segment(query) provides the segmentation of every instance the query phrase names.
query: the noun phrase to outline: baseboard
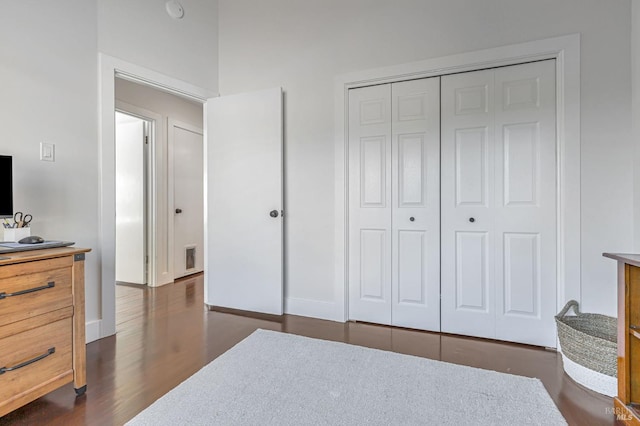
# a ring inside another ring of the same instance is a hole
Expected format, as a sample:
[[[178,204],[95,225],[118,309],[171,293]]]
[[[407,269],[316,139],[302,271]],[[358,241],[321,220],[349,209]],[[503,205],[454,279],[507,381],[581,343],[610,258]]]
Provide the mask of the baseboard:
[[[287,314],[296,315],[339,322],[344,322],[344,308],[333,302],[321,301],[298,298],[285,298],[284,311]]]
[[[97,340],[101,338],[101,326],[102,320],[94,320],[92,321],[86,322],[86,343],[89,343],[93,341]]]

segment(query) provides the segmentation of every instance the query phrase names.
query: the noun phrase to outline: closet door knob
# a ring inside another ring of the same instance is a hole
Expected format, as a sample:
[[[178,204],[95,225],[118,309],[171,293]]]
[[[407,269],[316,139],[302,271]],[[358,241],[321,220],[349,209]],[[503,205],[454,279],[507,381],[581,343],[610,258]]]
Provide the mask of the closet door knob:
[[[471,222],[471,223],[475,222],[475,218],[471,217],[470,219],[469,217],[469,222]]]
[[[415,218],[414,217],[410,217],[409,219],[411,222],[415,221]]]

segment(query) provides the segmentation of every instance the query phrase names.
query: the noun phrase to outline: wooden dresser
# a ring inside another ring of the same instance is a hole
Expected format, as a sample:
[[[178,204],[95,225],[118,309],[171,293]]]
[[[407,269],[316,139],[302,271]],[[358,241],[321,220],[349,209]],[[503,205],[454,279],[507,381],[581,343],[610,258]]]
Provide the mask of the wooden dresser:
[[[85,253],[91,250],[69,247],[0,254],[0,417],[20,407],[61,386],[73,381],[76,392],[79,396],[86,391],[86,351],[85,332],[84,267]]]
[[[618,385],[618,395],[614,399],[614,406],[612,411],[617,421],[630,425],[640,425],[640,289],[640,254],[623,254],[603,253],[604,256],[618,261],[618,279],[617,294],[618,316],[617,337],[618,367],[617,371]]]

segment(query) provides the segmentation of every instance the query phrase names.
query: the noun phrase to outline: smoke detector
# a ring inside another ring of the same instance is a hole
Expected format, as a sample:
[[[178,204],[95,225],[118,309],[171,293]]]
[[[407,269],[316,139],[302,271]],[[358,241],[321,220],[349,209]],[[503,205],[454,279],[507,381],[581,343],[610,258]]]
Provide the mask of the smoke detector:
[[[184,15],[184,9],[182,5],[176,0],[171,0],[166,2],[166,10],[169,16],[174,19],[182,19]]]

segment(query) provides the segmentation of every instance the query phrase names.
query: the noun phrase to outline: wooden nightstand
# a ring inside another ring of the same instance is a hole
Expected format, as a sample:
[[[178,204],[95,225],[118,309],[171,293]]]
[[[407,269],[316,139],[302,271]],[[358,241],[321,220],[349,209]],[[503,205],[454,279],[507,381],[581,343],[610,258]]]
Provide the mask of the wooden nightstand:
[[[86,356],[84,282],[84,265],[85,253],[91,250],[69,247],[2,253],[0,260],[0,417],[73,380],[77,395],[83,394],[86,389]]]

